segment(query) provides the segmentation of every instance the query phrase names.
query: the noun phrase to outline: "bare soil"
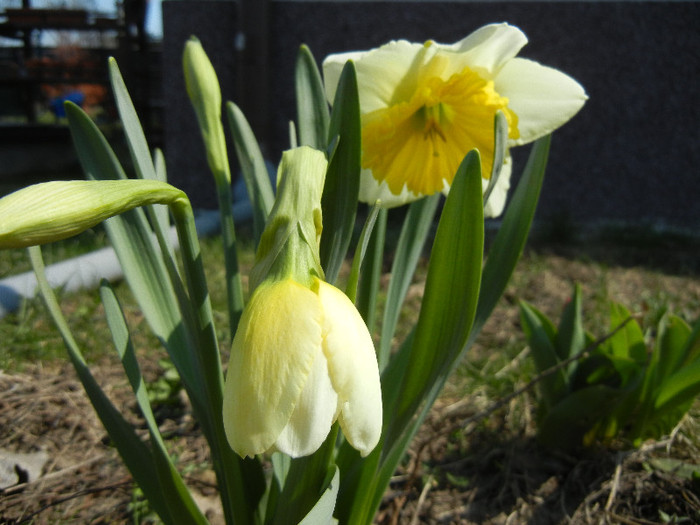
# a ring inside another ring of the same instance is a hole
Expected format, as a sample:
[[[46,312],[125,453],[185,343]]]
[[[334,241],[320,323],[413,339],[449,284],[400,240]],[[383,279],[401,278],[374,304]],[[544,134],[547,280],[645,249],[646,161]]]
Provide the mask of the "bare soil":
[[[697,464],[700,457],[700,408],[698,404],[669,437],[634,449],[592,449],[576,455],[544,449],[535,440],[532,392],[522,394],[486,418],[472,418],[497,400],[475,387],[466,396],[460,386],[448,385],[411,447],[387,491],[376,524],[599,524],[700,523],[700,483],[661,466],[660,460],[673,459]],[[0,492],[0,524],[83,524],[148,523],[153,521],[92,408],[69,363],[45,363],[28,367],[21,373],[0,373],[0,449],[21,453],[43,450],[49,458],[37,480],[18,477],[19,483]],[[556,319],[575,282],[583,283],[585,305],[604,295],[650,315],[663,304],[692,321],[700,316],[700,286],[695,252],[669,264],[669,257],[637,265],[634,260],[620,262],[620,253],[606,261],[606,250],[584,261],[565,250],[530,253],[473,350],[477,362],[489,364],[489,355],[522,339],[518,323],[517,299],[525,298]],[[214,476],[208,468],[207,450],[185,398],[160,409],[159,416],[165,436],[186,478],[213,523],[220,523]],[[138,425],[140,420],[118,364],[106,358],[94,367],[95,375],[124,414]],[[162,372],[155,355],[142,363],[146,377],[157,378]],[[527,356],[521,351],[511,365],[517,368]],[[420,283],[413,292],[420,296]]]

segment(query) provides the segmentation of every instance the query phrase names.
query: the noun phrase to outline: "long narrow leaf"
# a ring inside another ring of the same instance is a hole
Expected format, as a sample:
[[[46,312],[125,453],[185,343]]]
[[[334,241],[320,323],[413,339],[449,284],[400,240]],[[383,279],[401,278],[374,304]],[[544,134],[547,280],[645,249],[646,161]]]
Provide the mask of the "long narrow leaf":
[[[110,80],[121,122],[123,126],[127,144],[136,173],[139,178],[165,181],[164,162],[160,170],[156,171],[144,132],[125,83],[115,59],[109,58],[109,72]],[[169,252],[173,253],[167,233],[168,225],[168,215],[167,208],[163,206],[149,206],[149,210],[157,233],[166,243]]]
[[[634,320],[628,321],[631,315],[628,309],[622,305],[617,303],[612,303],[610,307],[610,316],[609,325],[611,332],[616,330],[612,337],[607,340],[604,346],[605,350],[611,355],[626,358],[631,358],[640,365],[644,365],[647,360],[647,354],[644,339],[644,335],[638,323]],[[621,330],[617,328],[624,323],[626,323]]]
[[[297,106],[297,134],[299,146],[307,145],[320,150],[325,150],[327,144],[328,130],[330,118],[328,106],[321,76],[312,53],[307,46],[302,45],[297,55],[295,70],[295,86]]]
[[[520,302],[521,323],[529,343],[530,349],[539,373],[543,372],[557,365],[561,361],[551,337],[543,325],[540,317],[536,312],[533,307],[524,302]],[[567,376],[563,368],[554,373],[549,375],[542,379],[541,384],[545,405],[549,410],[565,396],[568,386]]]
[[[142,210],[138,209],[107,220],[105,226],[128,282],[148,322],[155,334],[166,346],[195,406],[204,407],[204,401],[198,393],[203,389],[194,373],[194,363],[191,349],[191,339],[185,330],[181,314],[178,309],[178,299],[169,279],[165,263],[154,245],[152,234]],[[103,180],[125,178],[123,170],[112,150],[91,119],[77,106],[67,105],[66,110],[73,140],[82,166],[88,178]]]
[[[208,522],[197,506],[192,496],[175,467],[168,453],[151,408],[145,384],[139,367],[123,313],[118,301],[112,289],[107,282],[103,282],[100,287],[100,293],[105,310],[105,314],[115,346],[149,431],[152,452],[163,497],[167,501],[171,515],[184,522],[204,525]]]
[[[153,508],[166,523],[177,524],[170,514],[170,508],[161,491],[151,452],[136,434],[133,428],[113,405],[93,376],[64,318],[46,277],[40,247],[29,247],[30,260],[37,278],[38,287],[46,306],[64,341],[70,359],[85,390],[99,417],[127,467]]]
[[[584,349],[586,338],[582,320],[582,308],[581,287],[577,284],[574,288],[574,292],[570,300],[564,309],[558,328],[557,334],[555,338],[555,348],[560,360],[565,360],[577,354]],[[572,363],[569,370],[576,364]]]
[[[381,208],[379,213],[368,244],[367,252],[360,270],[360,279],[356,299],[356,305],[369,329],[370,333],[374,332],[377,298],[381,278],[384,248],[388,213],[386,208]]]
[[[154,332],[166,347],[182,379],[204,433],[212,449],[214,467],[218,477],[227,518],[234,523],[249,523],[260,495],[261,467],[255,460],[245,461],[235,456],[226,442],[220,415],[222,379],[218,349],[206,287],[200,274],[195,272],[195,279],[203,281],[197,287],[198,294],[186,300],[181,293],[176,293],[170,278],[174,272],[169,272],[153,240],[153,235],[141,209],[132,211],[104,222],[109,236],[118,256],[127,280]],[[80,162],[89,177],[109,179],[123,177],[123,171],[110,147],[91,121],[78,107],[67,106],[67,114]],[[189,261],[201,269],[201,259],[193,219],[190,214],[188,225],[179,231],[184,254],[189,255]],[[243,485],[243,470],[249,467],[255,480]]]
[[[342,523],[369,523],[381,501],[384,490],[410,442],[441,390],[448,376],[465,351],[476,310],[482,266],[484,231],[480,163],[478,153],[472,151],[460,166],[443,210],[432,251],[423,304],[415,334],[409,338],[398,355],[390,361],[382,376],[384,415],[384,426],[380,444],[374,452],[362,460],[347,446],[342,446],[336,462],[344,476],[343,482],[348,489],[339,495],[337,515]],[[361,495],[353,499],[346,497],[347,493]]]
[[[331,469],[332,475],[329,482],[317,502],[314,506],[298,525],[308,525],[327,524],[338,523],[333,518],[333,514],[340,485],[340,472],[337,466]]]
[[[153,179],[157,178],[147,141],[130,96],[115,59],[110,57],[109,64],[110,80],[115,100],[129,148],[136,172],[140,178]]]
[[[297,525],[312,512],[318,503],[319,495],[324,493],[327,489],[330,481],[329,471],[335,471],[337,467],[331,463],[335,450],[335,445],[338,434],[338,425],[335,424],[321,447],[312,455],[292,459],[285,477],[284,484],[273,516],[266,516],[266,523],[273,525]]]
[[[171,206],[181,247],[183,266],[192,307],[195,313],[195,336],[194,361],[202,387],[202,394],[205,399],[205,409],[200,415],[202,425],[207,435],[224,505],[225,517],[229,523],[251,523],[265,486],[262,468],[257,459],[244,460],[233,452],[226,438],[222,416],[223,394],[223,377],[219,349],[213,319],[211,305],[193,213],[189,202],[179,202]]]
[[[476,310],[482,268],[484,233],[483,212],[481,194],[481,162],[477,151],[472,151],[464,160],[458,170],[441,216],[432,250],[421,310],[417,325],[410,360],[400,388],[401,395],[395,415],[399,428],[423,402],[425,394],[436,383],[444,382],[454,361],[461,352],[471,330]],[[391,407],[386,407],[393,418]]]
[[[694,398],[700,395],[700,359],[680,369],[666,379],[656,393],[654,406],[655,412],[654,416],[659,417],[666,413],[686,404],[691,403]]]
[[[240,109],[232,102],[227,102],[226,110],[233,143],[246,187],[253,214],[253,222],[255,241],[259,241],[268,216],[274,202],[274,193],[264,159],[249,123]]]
[[[493,310],[503,293],[523,250],[535,212],[544,176],[551,139],[549,135],[538,140],[534,144],[522,176],[505,214],[501,227],[491,247],[483,272],[479,301],[472,338],[475,338]]]
[[[329,163],[322,196],[322,205],[324,234],[321,239],[320,252],[321,262],[328,282],[334,284],[346,255],[354,229],[360,183],[361,136],[359,100],[355,68],[350,60],[344,67],[341,74],[330,120],[328,140],[329,145],[337,136],[338,142]]]
[[[378,359],[380,371],[384,369],[389,361],[392,342],[403,302],[414,274],[418,262],[431,228],[436,209],[441,196],[437,194],[415,202],[410,205],[404,221],[395,252],[391,273],[391,280],[387,291],[386,302],[382,324],[382,331],[378,353]]]
[[[375,206],[370,212],[366,220],[360,235],[353,260],[346,290],[346,294],[354,303],[356,300],[357,290],[360,271],[373,231],[379,211],[379,207]]]
[[[663,328],[657,336],[661,346],[661,354],[662,358],[658,363],[656,372],[658,385],[666,382],[669,376],[677,372],[683,363],[685,355],[686,344],[691,334],[691,328],[684,320],[679,317],[671,314],[663,323]],[[700,382],[700,375],[697,380]]]

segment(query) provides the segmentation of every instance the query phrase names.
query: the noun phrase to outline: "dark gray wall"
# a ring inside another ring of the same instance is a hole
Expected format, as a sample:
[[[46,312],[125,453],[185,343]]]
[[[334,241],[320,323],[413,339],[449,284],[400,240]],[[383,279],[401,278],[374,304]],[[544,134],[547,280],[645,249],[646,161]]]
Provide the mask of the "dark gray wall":
[[[195,114],[186,92],[183,73],[182,56],[185,44],[192,34],[201,41],[218,75],[224,101],[235,99],[235,59],[233,50],[235,33],[237,25],[237,11],[235,2],[201,1],[167,2],[163,2],[163,89],[165,106],[163,116],[164,151],[169,181],[187,193],[195,207],[216,208],[217,202],[212,176],[207,164],[202,141]]]
[[[485,23],[506,21],[520,27],[531,40],[519,55],[558,68],[580,81],[591,98],[581,112],[553,136],[551,157],[537,218],[544,222],[566,218],[589,224],[620,221],[696,229],[700,226],[700,194],[699,109],[700,33],[696,22],[700,19],[700,3],[566,2],[410,3],[382,2],[272,2],[270,9],[270,94],[271,120],[268,141],[271,160],[277,162],[281,150],[287,146],[287,122],[295,117],[293,93],[293,64],[299,44],[307,43],[319,62],[327,53],[375,47],[391,39],[404,38],[419,42],[430,38],[440,42],[454,42]],[[222,76],[232,53],[235,15],[232,2],[164,2],[165,28],[167,114],[171,113],[175,99],[183,104],[172,72],[181,73],[166,56],[176,40],[189,33],[199,34]],[[198,170],[192,170],[187,163],[170,161],[185,155],[183,145],[199,146],[190,128],[194,122],[168,125],[165,146],[172,178],[184,188],[201,187]],[[528,147],[514,149],[517,174],[523,167]],[[187,136],[175,142],[169,134]],[[180,108],[171,115],[193,110]],[[208,200],[195,196],[196,203]]]

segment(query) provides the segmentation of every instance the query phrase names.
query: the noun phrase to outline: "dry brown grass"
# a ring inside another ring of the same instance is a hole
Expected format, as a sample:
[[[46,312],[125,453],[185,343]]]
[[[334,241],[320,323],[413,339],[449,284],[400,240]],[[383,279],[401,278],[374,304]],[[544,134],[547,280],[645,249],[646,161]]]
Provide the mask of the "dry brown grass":
[[[700,313],[700,286],[695,273],[664,268],[584,260],[563,252],[540,251],[527,256],[467,361],[436,404],[391,483],[376,521],[380,525],[397,524],[642,524],[662,522],[662,512],[676,519],[675,523],[700,522],[699,485],[654,462],[661,457],[693,463],[700,457],[700,408],[697,404],[671,437],[630,450],[593,449],[577,456],[544,449],[535,440],[534,399],[531,391],[519,396],[487,418],[462,425],[464,421],[528,381],[527,357],[518,324],[517,299],[526,298],[556,319],[574,281],[582,283],[588,321],[596,323],[604,319],[604,299],[613,298],[652,318],[665,305],[692,320]],[[17,452],[45,451],[49,456],[41,477],[0,492],[0,523],[133,523],[135,511],[144,523],[150,520],[134,505],[135,489],[69,365],[60,361],[26,366],[21,372],[0,374],[0,448]],[[185,399],[179,405],[162,408],[158,414],[168,445],[203,507],[209,508],[213,523],[220,519],[215,506],[216,491],[212,472],[207,467],[208,453]],[[105,358],[94,369],[95,375],[121,410],[138,426],[140,419],[117,363]],[[146,377],[153,379],[163,372],[157,362],[158,354],[150,352],[142,364]],[[418,301],[422,290],[419,282],[412,290]],[[597,336],[606,329],[600,325]]]

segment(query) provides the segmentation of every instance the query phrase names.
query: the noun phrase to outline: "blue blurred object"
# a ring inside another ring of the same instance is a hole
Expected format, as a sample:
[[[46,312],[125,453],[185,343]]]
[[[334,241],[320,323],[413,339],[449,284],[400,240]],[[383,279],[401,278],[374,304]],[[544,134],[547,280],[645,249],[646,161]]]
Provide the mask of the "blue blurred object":
[[[55,115],[56,117],[61,118],[66,117],[66,114],[64,106],[64,101],[69,101],[74,103],[77,105],[82,107],[85,97],[83,93],[79,91],[73,91],[65,94],[65,95],[55,98],[50,101],[50,106],[51,110]]]

